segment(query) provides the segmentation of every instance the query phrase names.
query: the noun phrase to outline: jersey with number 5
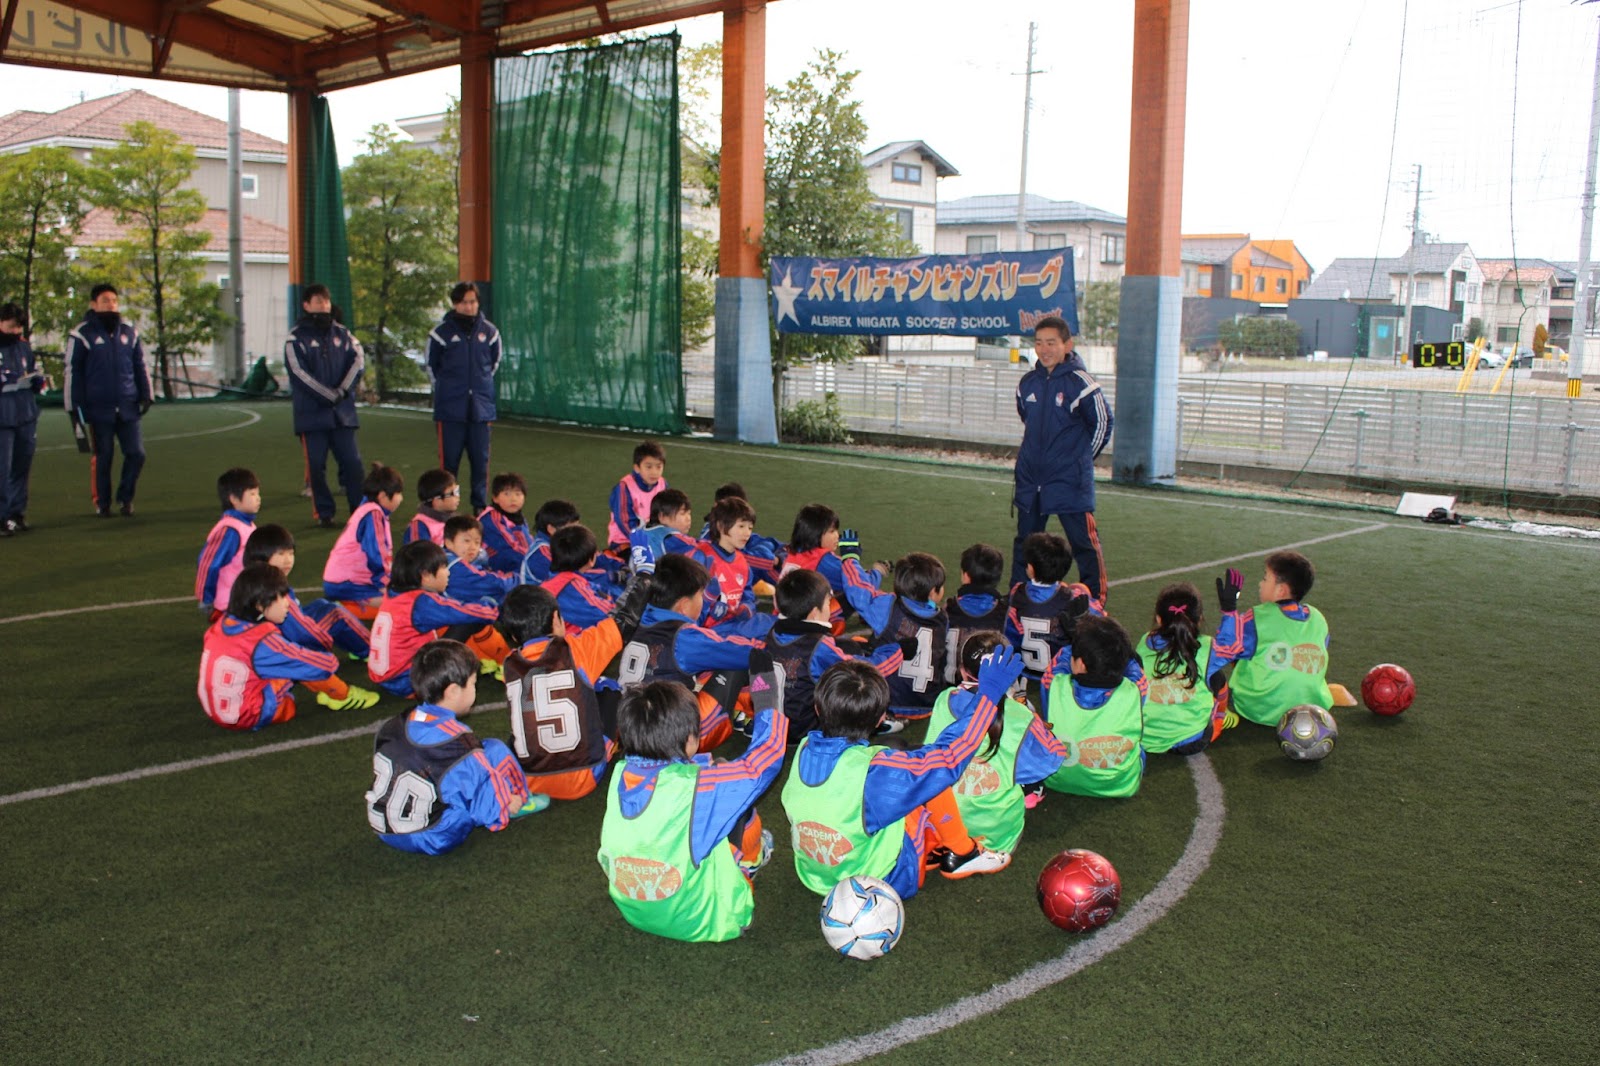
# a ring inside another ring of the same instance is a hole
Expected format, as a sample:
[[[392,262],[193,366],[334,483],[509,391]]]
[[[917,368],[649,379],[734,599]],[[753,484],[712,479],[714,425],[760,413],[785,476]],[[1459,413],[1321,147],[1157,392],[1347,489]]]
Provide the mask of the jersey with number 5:
[[[898,670],[887,678],[890,690],[890,708],[897,716],[916,719],[928,716],[941,692],[948,686],[945,680],[945,662],[949,625],[948,616],[942,607],[935,607],[931,614],[922,614],[910,608],[902,597],[897,597],[890,609],[887,622],[875,635],[874,644],[895,643],[900,644],[905,655]]]
[[[1089,594],[1088,588],[1080,584],[1061,584],[1046,586],[1025,580],[1011,589],[1004,633],[1021,656],[1028,676],[1039,679],[1048,669],[1065,642],[1058,618],[1077,593]]]

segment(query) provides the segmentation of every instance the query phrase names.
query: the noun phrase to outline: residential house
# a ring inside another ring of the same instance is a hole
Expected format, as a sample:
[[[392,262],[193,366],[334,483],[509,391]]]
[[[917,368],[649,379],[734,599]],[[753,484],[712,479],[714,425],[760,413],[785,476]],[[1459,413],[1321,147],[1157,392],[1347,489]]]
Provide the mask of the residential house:
[[[895,141],[868,152],[861,161],[867,172],[869,187],[878,205],[895,220],[900,235],[922,253],[934,252],[938,204],[937,182],[940,178],[957,176],[960,172],[922,141]]]
[[[1398,258],[1336,258],[1288,306],[1289,317],[1301,323],[1303,342],[1334,355],[1365,354],[1373,358],[1390,358],[1410,349],[1404,338],[1408,296],[1411,310],[1411,342],[1463,340],[1467,323],[1484,315],[1483,271],[1466,243],[1419,242]],[[1327,332],[1317,306],[1339,303],[1361,306],[1363,314],[1326,308]],[[1357,321],[1371,323],[1368,336],[1362,342],[1349,335],[1348,323]]]
[[[1025,227],[1019,240],[1016,193],[965,197],[939,204],[935,251],[943,255],[1072,247],[1076,285],[1080,295],[1089,282],[1118,280],[1123,276],[1126,247],[1126,217],[1074,201],[1059,201],[1028,193],[1025,202]]]
[[[1557,280],[1557,269],[1541,260],[1481,259],[1477,261],[1483,273],[1484,334],[1497,349],[1532,348],[1536,329],[1542,325],[1550,331],[1552,300]],[[1571,336],[1571,287],[1569,282],[1564,335]]]
[[[1313,274],[1308,262],[1291,239],[1256,240],[1243,233],[1194,235],[1181,237],[1185,267],[1183,277],[1185,295],[1249,300],[1270,308],[1283,308],[1290,299],[1303,294]]]
[[[136,89],[109,96],[86,101],[55,112],[16,111],[0,116],[0,153],[15,154],[40,146],[65,146],[87,161],[93,150],[122,142],[127,125],[143,120],[170,131],[195,150],[197,167],[186,185],[204,195],[208,210],[199,225],[211,236],[202,253],[206,280],[228,286],[228,182],[226,122]],[[288,303],[288,200],[287,145],[245,129],[241,134],[241,212],[243,216],[245,341],[247,362],[260,355],[278,355],[290,318]],[[123,230],[104,209],[90,210],[75,254],[119,238]],[[130,305],[125,309],[132,321],[142,324],[146,309]]]

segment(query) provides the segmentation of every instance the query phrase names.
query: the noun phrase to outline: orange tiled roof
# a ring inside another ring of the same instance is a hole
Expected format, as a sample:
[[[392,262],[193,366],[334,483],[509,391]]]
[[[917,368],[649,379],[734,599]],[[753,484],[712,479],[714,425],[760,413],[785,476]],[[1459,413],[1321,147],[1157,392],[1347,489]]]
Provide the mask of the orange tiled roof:
[[[244,215],[242,226],[243,249],[246,254],[289,254],[289,235],[286,229],[249,215]],[[125,234],[125,228],[117,223],[109,210],[96,207],[87,214],[77,243],[81,247],[100,247],[119,239]],[[225,210],[208,208],[199,225],[208,232],[210,238],[204,252],[225,253],[228,249],[228,216]]]
[[[1487,283],[1498,283],[1512,278],[1523,283],[1551,283],[1555,277],[1555,269],[1540,261],[1523,260],[1518,268],[1518,261],[1509,259],[1481,259],[1477,261]]]
[[[175,133],[183,142],[199,148],[225,150],[227,146],[227,123],[141,90],[135,89],[74,105],[56,112],[15,111],[0,117],[0,148],[51,138],[74,138],[115,142],[124,139],[126,125],[138,121],[147,121]],[[287,154],[286,143],[244,129],[241,134],[241,149],[246,152]]]

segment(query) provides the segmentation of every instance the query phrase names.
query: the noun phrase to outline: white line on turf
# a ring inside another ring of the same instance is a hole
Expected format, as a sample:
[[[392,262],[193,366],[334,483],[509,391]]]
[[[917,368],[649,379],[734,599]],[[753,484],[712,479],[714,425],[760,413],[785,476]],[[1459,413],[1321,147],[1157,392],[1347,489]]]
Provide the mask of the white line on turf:
[[[193,595],[185,596],[118,602],[114,603],[48,611],[16,616],[0,617],[0,625],[82,614],[138,607],[166,605],[196,602]],[[321,591],[321,585],[299,589],[295,592],[302,594]]]
[[[1191,834],[1180,858],[1151,892],[1140,899],[1117,921],[1085,939],[1076,942],[1058,957],[1038,964],[984,992],[968,996],[923,1015],[902,1020],[886,1028],[775,1061],[784,1065],[837,1066],[879,1055],[984,1016],[1069,978],[1118,950],[1168,913],[1206,871],[1219,840],[1227,811],[1220,782],[1205,755],[1190,758],[1189,765],[1194,780],[1198,810]]]
[[[246,414],[245,420],[216,428],[188,432],[142,437],[144,443],[173,440],[223,433],[245,428],[262,420],[262,414],[244,407],[222,406],[217,409]],[[75,450],[78,445],[74,444],[53,445],[35,449],[41,451]]]
[[[1112,580],[1108,584],[1112,586],[1135,583],[1183,574],[1267,555],[1277,551],[1293,550],[1346,537],[1384,530],[1392,527],[1387,523],[1375,523],[1357,529],[1345,530],[1264,550],[1253,551],[1234,556],[1146,574]]]

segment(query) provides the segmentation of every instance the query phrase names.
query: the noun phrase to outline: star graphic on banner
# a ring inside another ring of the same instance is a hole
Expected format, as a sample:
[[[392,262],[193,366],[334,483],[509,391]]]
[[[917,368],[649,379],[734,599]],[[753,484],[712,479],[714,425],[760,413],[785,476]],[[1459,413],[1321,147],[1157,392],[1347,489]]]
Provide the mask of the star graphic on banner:
[[[781,284],[772,286],[772,290],[777,302],[777,321],[779,325],[786,316],[792,319],[799,325],[799,320],[795,308],[795,301],[803,290],[799,287],[793,285],[790,276],[790,272],[786,269]]]

